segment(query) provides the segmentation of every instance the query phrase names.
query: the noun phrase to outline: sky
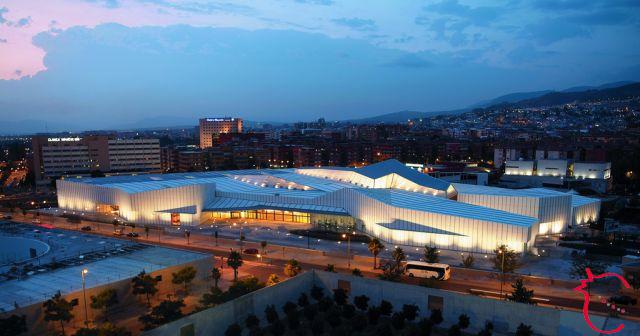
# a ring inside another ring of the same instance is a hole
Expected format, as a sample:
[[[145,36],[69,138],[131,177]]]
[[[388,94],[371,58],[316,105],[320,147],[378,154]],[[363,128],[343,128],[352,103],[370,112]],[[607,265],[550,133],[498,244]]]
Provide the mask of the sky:
[[[236,116],[249,120],[289,122],[323,117],[329,120],[355,119],[405,110],[440,111],[462,108],[507,93],[553,89],[640,79],[640,0],[546,0],[468,1],[456,0],[410,1],[268,0],[252,1],[142,0],[0,0],[0,133],[187,125],[196,124],[197,117]]]

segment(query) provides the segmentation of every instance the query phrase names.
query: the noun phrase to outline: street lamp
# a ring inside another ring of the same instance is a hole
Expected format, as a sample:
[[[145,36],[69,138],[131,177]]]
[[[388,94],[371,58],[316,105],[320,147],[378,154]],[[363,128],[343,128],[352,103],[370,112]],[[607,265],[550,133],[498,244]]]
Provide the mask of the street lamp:
[[[355,231],[354,231],[350,234],[343,234],[342,236],[343,238],[347,238],[348,241],[347,250],[348,268],[350,269],[351,254],[350,245],[350,241],[351,235],[355,235]]]
[[[85,326],[88,326],[88,313],[86,295],[85,279],[87,272],[88,274],[88,270],[89,269],[85,268],[81,270],[82,283],[83,299],[84,303],[85,321],[84,319]]]
[[[500,285],[500,295],[502,299],[503,297],[503,292],[504,274],[504,270],[505,254],[501,246],[498,251],[499,255],[500,253],[502,258],[501,265],[501,269],[502,275]]]

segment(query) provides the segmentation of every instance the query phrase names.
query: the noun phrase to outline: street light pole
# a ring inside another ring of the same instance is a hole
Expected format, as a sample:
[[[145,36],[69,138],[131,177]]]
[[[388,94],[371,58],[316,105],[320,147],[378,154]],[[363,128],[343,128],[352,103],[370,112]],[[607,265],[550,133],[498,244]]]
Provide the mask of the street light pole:
[[[85,326],[88,326],[88,313],[86,296],[85,279],[86,274],[88,273],[88,269],[84,268],[81,273],[82,281],[82,285],[83,297],[84,305],[85,321],[84,319]]]
[[[348,263],[348,267],[350,270],[351,266],[351,256],[350,243],[351,234],[354,234],[356,233],[354,232],[353,232],[350,234],[343,234],[343,238],[347,238],[348,242],[347,255]]]
[[[500,248],[499,253],[502,257],[501,266],[501,271],[502,275],[500,285],[500,293],[502,299],[503,297],[503,293],[504,275],[504,268],[505,254],[502,248]]]

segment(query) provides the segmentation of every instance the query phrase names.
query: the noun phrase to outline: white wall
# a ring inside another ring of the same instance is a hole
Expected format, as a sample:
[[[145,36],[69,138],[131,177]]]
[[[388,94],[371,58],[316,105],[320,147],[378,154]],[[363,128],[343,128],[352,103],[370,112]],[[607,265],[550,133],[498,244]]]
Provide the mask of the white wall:
[[[566,176],[567,168],[567,160],[537,160],[537,166],[536,175],[541,176]]]
[[[529,176],[533,174],[534,161],[518,161],[508,160],[505,164],[505,175],[525,175]]]
[[[594,179],[609,179],[611,172],[611,163],[590,163],[576,162],[573,166],[573,176],[577,178]]]

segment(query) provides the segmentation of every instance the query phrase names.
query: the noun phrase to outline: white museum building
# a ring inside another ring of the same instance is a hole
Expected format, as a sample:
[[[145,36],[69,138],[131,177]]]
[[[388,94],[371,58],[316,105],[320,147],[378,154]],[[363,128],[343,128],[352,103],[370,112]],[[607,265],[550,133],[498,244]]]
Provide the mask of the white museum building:
[[[247,170],[107,177],[99,178],[68,178],[57,181],[58,207],[64,211],[100,213],[108,214],[127,222],[139,224],[195,227],[217,220],[245,220],[303,224],[322,229],[345,231],[356,230],[392,244],[416,246],[429,245],[444,249],[483,253],[491,251],[501,244],[505,244],[518,251],[533,251],[536,236],[565,233],[571,227],[597,220],[600,207],[598,199],[543,188],[509,189],[451,183],[416,171],[395,160],[389,160],[360,168],[333,167]]]

